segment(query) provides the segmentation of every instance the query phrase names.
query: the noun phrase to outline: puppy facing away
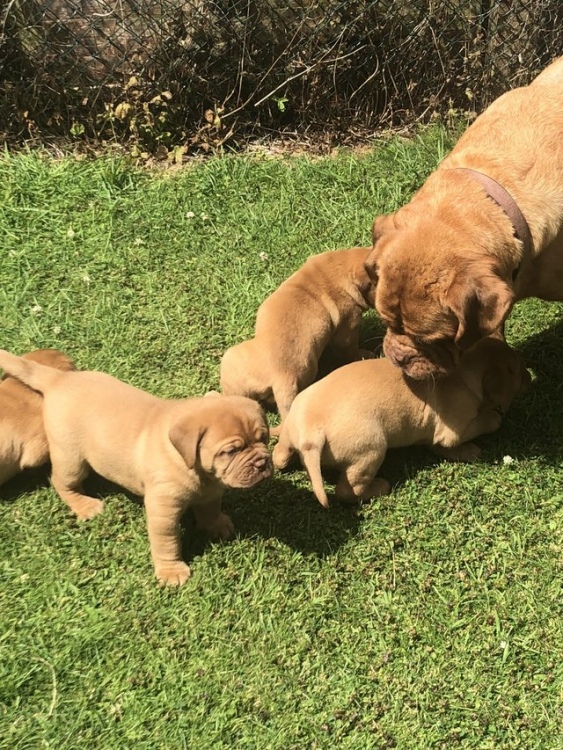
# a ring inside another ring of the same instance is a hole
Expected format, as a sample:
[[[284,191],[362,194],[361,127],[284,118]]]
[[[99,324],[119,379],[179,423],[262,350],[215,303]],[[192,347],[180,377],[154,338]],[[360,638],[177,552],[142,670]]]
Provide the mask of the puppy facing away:
[[[4,376],[0,382],[0,485],[4,483],[26,468],[38,467],[48,462],[49,456],[47,441],[43,424],[42,407],[42,396],[13,377]],[[41,349],[23,355],[24,359],[41,363],[60,370],[75,370],[74,364],[65,354],[55,349]]]
[[[193,509],[198,526],[218,538],[228,538],[235,532],[230,518],[220,510],[224,488],[249,488],[272,474],[271,460],[267,445],[270,436],[260,405],[248,398],[217,395],[177,400],[158,398],[104,373],[88,371],[63,372],[28,361],[0,349],[0,367],[43,395],[43,417],[51,457],[53,486],[79,519],[88,519],[103,511],[103,501],[83,495],[82,482],[90,470],[144,498],[151,553],[157,578],[163,583],[180,585],[190,576],[190,570],[181,557],[180,519],[187,507]]]
[[[367,357],[373,357],[373,353],[359,349],[359,329],[362,313],[374,305],[374,288],[363,265],[372,248],[358,247],[326,252],[313,256],[262,303],[257,314],[254,338],[232,347],[223,354],[220,369],[220,380],[222,392],[227,395],[244,395],[271,407],[276,407],[283,421],[295,396],[315,380],[321,355],[326,353],[334,363],[342,364]]]
[[[324,507],[329,507],[321,473],[321,465],[341,470],[334,494],[341,500],[352,502],[387,493],[390,489],[389,482],[376,476],[388,449],[419,444],[431,445],[438,454],[451,460],[474,461],[479,457],[479,448],[469,441],[480,435],[499,429],[502,417],[515,396],[529,384],[530,377],[519,356],[502,340],[487,337],[464,353],[456,372],[435,382],[409,379],[387,358],[352,363],[336,370],[300,393],[296,398],[282,427],[280,439],[274,450],[274,466],[284,469],[296,451],[309,475],[315,495]]]

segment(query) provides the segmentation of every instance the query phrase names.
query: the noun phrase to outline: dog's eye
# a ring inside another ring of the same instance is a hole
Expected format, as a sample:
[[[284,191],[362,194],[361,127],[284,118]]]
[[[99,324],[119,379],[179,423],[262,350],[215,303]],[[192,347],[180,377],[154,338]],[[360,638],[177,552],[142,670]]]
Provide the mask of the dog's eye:
[[[238,446],[229,446],[229,447],[221,451],[222,454],[231,456],[240,451],[242,448]]]

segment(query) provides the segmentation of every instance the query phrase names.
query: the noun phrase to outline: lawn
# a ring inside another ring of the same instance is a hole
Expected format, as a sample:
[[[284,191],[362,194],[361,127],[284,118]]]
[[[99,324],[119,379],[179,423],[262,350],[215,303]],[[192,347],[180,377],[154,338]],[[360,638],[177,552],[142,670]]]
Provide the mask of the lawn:
[[[8,749],[188,750],[343,748],[358,750],[453,748],[552,750],[563,749],[563,392],[563,305],[530,300],[516,306],[507,328],[508,339],[523,355],[535,378],[529,391],[517,399],[498,433],[478,440],[483,459],[475,465],[444,463],[422,448],[391,452],[380,473],[394,484],[393,493],[355,511],[334,504],[326,513],[315,500],[304,472],[279,475],[249,491],[228,491],[224,505],[238,528],[236,539],[212,545],[185,517],[185,554],[194,575],[182,589],[160,589],[153,576],[142,506],[114,487],[94,478],[89,487],[106,500],[106,512],[87,523],[76,522],[49,484],[47,471],[33,471],[0,488],[0,747]],[[161,396],[200,395],[218,386],[218,361],[225,348],[250,336],[258,304],[312,253],[370,242],[371,219],[404,203],[453,144],[453,136],[435,127],[410,139],[387,138],[361,154],[343,152],[330,158],[239,156],[212,158],[172,173],[143,170],[114,157],[86,160],[49,157],[38,152],[0,157],[0,296],[3,314],[1,346],[17,353],[48,346],[65,350],[82,369],[100,369]],[[375,313],[368,314],[363,329],[364,345],[376,347],[383,331]]]

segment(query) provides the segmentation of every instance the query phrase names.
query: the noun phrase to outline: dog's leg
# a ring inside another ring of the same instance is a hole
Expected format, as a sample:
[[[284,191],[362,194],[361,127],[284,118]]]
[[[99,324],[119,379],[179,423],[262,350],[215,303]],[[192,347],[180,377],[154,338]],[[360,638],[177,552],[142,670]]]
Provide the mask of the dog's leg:
[[[446,447],[439,445],[435,445],[431,446],[432,452],[441,457],[454,462],[465,462],[472,463],[478,460],[481,454],[481,449],[475,443],[469,442],[464,442],[457,446],[450,447]]]
[[[274,466],[279,470],[284,470],[288,465],[295,454],[295,450],[285,435],[282,435],[273,450],[272,458]]]
[[[499,429],[502,423],[502,415],[497,411],[493,409],[485,409],[479,412],[475,418],[470,423],[463,433],[461,441],[465,442],[483,434],[489,434]]]
[[[221,539],[231,539],[235,532],[234,525],[229,516],[221,511],[222,495],[208,500],[203,503],[199,503],[192,506],[198,527],[199,528],[209,533],[212,538]]]
[[[88,464],[78,457],[70,455],[53,443],[51,449],[52,474],[51,479],[53,486],[63,500],[80,520],[87,520],[101,513],[104,508],[104,504],[101,500],[90,497],[84,494],[82,488],[82,483],[89,471]]]
[[[325,350],[334,369],[343,365],[360,360],[374,358],[375,355],[373,351],[360,348],[360,331],[361,313],[360,312],[344,319],[336,330],[331,341]]]
[[[182,502],[176,498],[159,494],[148,490],[145,496],[145,505],[148,533],[152,558],[156,576],[161,583],[171,585],[182,585],[192,573],[182,558],[180,523],[185,508]]]
[[[284,378],[283,380],[274,383],[272,387],[273,394],[280,417],[280,424],[276,427],[270,429],[270,436],[280,436],[283,421],[287,415],[293,401],[300,391],[312,383],[316,374],[316,369],[315,372],[309,380],[309,373],[306,373],[301,384],[296,381],[297,380]]]
[[[342,473],[335,488],[335,496],[341,501],[352,503],[390,493],[390,483],[386,480],[375,476],[381,465],[385,454],[374,459],[372,455],[346,468]]]

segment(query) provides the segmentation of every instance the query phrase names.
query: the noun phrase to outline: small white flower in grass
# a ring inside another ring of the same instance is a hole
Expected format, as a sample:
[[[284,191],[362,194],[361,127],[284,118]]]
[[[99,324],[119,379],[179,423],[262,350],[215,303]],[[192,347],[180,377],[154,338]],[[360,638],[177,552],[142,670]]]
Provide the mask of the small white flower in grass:
[[[57,325],[53,327],[53,332],[55,335],[59,335],[60,334],[62,330],[60,326],[58,325]]]
[[[88,273],[84,273],[82,276],[82,281],[87,284],[90,284],[91,280],[91,279]]]
[[[503,458],[503,464],[505,465],[509,465],[513,463],[514,463],[515,459],[512,457],[508,455],[505,455]]]
[[[269,256],[264,252],[263,251],[259,253],[259,257],[261,261],[265,261],[268,260]]]
[[[75,232],[72,227],[69,227],[66,234],[69,239],[73,239],[75,236]]]
[[[140,246],[145,244],[144,240],[141,238],[139,237],[135,238],[135,239],[133,244],[136,246]]]
[[[201,221],[205,221],[209,219],[209,216],[204,212],[203,211],[200,215],[200,218],[203,220]]]
[[[186,212],[186,217],[187,219],[191,219],[195,217],[195,213],[193,211],[190,211]]]
[[[503,650],[506,648],[507,644],[507,642],[503,640],[499,644],[499,648]]]
[[[42,306],[38,305],[40,304],[36,304],[31,307],[31,312],[34,314],[38,314],[42,312],[43,310]]]

